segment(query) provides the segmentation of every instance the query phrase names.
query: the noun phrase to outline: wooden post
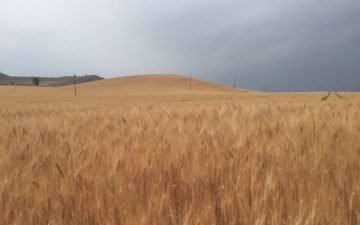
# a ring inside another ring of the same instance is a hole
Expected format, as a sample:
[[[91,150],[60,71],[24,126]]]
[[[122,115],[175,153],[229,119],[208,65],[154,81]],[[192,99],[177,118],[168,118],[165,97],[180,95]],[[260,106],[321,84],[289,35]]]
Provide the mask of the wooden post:
[[[74,96],[76,97],[77,96],[76,87],[76,75],[74,72]]]
[[[236,84],[237,80],[236,79],[236,75],[234,78],[234,82],[233,87],[236,88]]]
[[[190,78],[189,89],[192,89],[192,75],[190,73]]]

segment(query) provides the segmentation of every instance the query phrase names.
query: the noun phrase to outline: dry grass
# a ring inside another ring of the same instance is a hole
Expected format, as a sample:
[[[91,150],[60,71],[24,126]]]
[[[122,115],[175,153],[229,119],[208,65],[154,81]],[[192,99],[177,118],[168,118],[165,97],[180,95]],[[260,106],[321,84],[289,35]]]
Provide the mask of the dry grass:
[[[332,98],[323,103],[320,99],[325,93],[317,93],[311,98],[305,94],[290,98],[286,94],[246,96],[239,100],[227,95],[213,95],[201,96],[189,94],[184,102],[184,95],[163,97],[135,96],[131,101],[123,102],[121,97],[70,100],[61,96],[56,99],[42,96],[36,99],[14,97],[16,103],[9,102],[9,96],[0,100],[0,224],[205,224],[360,224],[360,101],[354,97],[343,100]]]

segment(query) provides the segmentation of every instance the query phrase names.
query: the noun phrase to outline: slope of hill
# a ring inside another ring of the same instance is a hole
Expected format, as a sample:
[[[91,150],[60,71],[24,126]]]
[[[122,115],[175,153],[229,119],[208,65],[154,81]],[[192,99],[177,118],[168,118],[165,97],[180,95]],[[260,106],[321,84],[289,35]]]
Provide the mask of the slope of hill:
[[[252,90],[241,89],[192,78],[191,84],[192,88],[190,90],[190,80],[188,76],[174,75],[145,75],[129,76],[106,79],[80,84],[77,85],[77,97],[74,99],[74,89],[73,85],[69,85],[60,87],[39,87],[27,85],[17,86],[19,85],[0,85],[0,101],[13,101],[16,99],[20,101],[29,101],[68,100],[75,101],[87,99],[91,101],[95,99],[101,99],[101,101],[111,101],[132,102],[136,101],[147,102],[152,101],[160,102],[164,101],[169,102],[201,101],[244,100],[252,101],[256,99],[268,102],[274,99],[286,101],[301,101],[324,102],[320,100],[328,93],[320,92],[282,93],[265,93]],[[349,92],[340,93],[342,98],[336,97],[331,97],[325,102],[348,101],[352,99],[359,99],[359,93]]]
[[[73,84],[73,76],[65,76],[61,77],[39,77],[40,81],[40,86],[64,86],[68,85]],[[9,76],[1,73],[0,76],[0,85],[33,85],[32,81],[33,77],[10,76]],[[101,77],[96,75],[87,75],[85,76],[78,76],[77,79],[77,83],[82,83],[104,79],[104,78]]]
[[[194,92],[241,92],[245,90],[235,89],[229,86],[214,83],[194,78],[191,78],[186,76],[169,74],[150,74],[148,75],[140,75],[120,77],[103,80],[79,85],[79,91],[90,92],[96,92],[106,94],[124,93],[133,94],[160,93],[158,94],[169,93],[182,93],[191,91]],[[72,87],[64,87],[64,89],[70,88]],[[191,83],[191,89],[190,86],[190,81]]]
[[[2,81],[7,81],[11,79],[11,77],[7,75],[0,72],[0,85]]]
[[[9,77],[9,76],[0,72],[0,79],[3,79],[4,77],[4,79]]]
[[[188,76],[174,75],[152,75],[145,75],[129,76],[100,80],[77,85],[77,98],[87,98],[92,99],[100,96],[103,100],[108,99],[115,99],[125,101],[137,100],[146,101],[154,98],[168,101],[187,101],[193,99],[207,99],[236,98],[246,92],[256,93],[258,92],[239,89],[194,78],[191,79],[191,90],[190,87],[190,80]],[[6,86],[0,86],[0,98],[7,100],[14,97],[24,100],[28,98],[36,100],[45,99],[54,99],[69,98],[73,99],[74,93],[74,89],[73,85],[58,87],[13,86],[7,84]]]

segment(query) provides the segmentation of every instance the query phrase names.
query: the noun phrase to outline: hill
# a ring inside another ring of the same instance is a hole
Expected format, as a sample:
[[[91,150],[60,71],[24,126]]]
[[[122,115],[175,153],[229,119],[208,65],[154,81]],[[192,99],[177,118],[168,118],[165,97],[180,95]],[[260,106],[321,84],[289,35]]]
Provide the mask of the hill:
[[[256,93],[258,92],[240,89],[194,78],[191,79],[191,90],[190,87],[190,80],[188,76],[165,74],[154,74],[150,75],[143,75],[127,76],[101,80],[85,83],[77,84],[77,94],[78,98],[87,98],[92,99],[95,97],[102,97],[102,99],[115,99],[123,101],[130,101],[134,100],[147,101],[153,99],[172,101],[187,101],[197,99],[202,99],[209,100],[227,98],[236,98],[240,95],[244,97],[243,93]],[[0,98],[7,100],[14,97],[24,100],[28,98],[35,99],[50,99],[69,98],[73,99],[74,93],[74,89],[73,85],[57,87],[45,87],[5,85],[0,88]]]
[[[216,93],[221,92],[241,92],[245,90],[235,89],[229,86],[224,85],[202,80],[195,78],[191,78],[191,90],[190,87],[190,77],[181,75],[167,74],[150,74],[148,75],[143,75],[127,76],[108,79],[93,82],[79,85],[79,91],[86,92],[95,92],[105,94],[127,93],[128,94],[139,94],[156,93],[160,94],[169,93],[191,93],[188,91],[195,92],[212,92]],[[72,87],[64,87],[64,89],[70,88]]]
[[[39,77],[40,81],[40,86],[54,86],[52,87],[60,86],[64,86],[68,85],[73,84],[73,76],[64,76],[62,77]],[[0,85],[33,85],[32,81],[33,77],[11,76],[1,73],[0,74]],[[96,75],[86,75],[84,76],[78,76],[77,79],[77,83],[83,83],[87,82],[100,80],[105,79],[101,77]]]
[[[9,76],[0,72],[0,79],[8,79],[9,77]]]
[[[0,84],[2,84],[4,82],[9,82],[9,80],[11,84],[11,77],[7,75],[0,72]]]

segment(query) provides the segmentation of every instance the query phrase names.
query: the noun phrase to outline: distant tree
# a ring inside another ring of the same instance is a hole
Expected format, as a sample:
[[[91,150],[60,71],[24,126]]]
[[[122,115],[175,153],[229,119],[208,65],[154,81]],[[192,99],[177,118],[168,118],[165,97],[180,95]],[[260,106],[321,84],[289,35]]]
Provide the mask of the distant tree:
[[[34,77],[32,80],[32,83],[37,86],[39,86],[40,80],[38,77]]]
[[[14,85],[14,83],[15,82],[11,81],[11,85]]]

